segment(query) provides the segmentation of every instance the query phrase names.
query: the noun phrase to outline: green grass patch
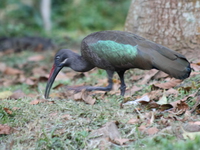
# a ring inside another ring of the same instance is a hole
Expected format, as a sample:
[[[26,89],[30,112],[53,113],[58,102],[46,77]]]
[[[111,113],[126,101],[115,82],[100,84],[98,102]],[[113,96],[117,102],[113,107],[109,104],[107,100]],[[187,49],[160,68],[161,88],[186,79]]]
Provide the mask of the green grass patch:
[[[128,121],[133,118],[140,115],[136,110],[137,106],[126,106],[121,109],[120,104],[124,99],[120,96],[109,92],[103,97],[96,95],[93,96],[97,98],[95,105],[89,105],[80,101],[76,101],[72,98],[51,99],[55,102],[52,104],[45,102],[39,103],[35,105],[31,104],[32,101],[44,95],[46,83],[42,82],[37,87],[33,88],[25,84],[18,84],[6,87],[0,87],[0,91],[14,91],[20,89],[27,94],[34,93],[36,97],[28,97],[15,100],[10,100],[6,99],[0,100],[0,124],[6,124],[14,128],[14,132],[9,135],[0,136],[0,148],[5,149],[11,145],[11,149],[38,149],[36,150],[51,149],[61,150],[70,149],[90,149],[89,141],[91,140],[89,136],[91,132],[100,128],[107,123],[113,121],[119,122],[118,129],[122,137],[133,141],[125,145],[121,146],[114,144],[109,148],[115,150],[121,149],[128,150],[136,149],[139,150],[145,149],[152,150],[156,149],[165,150],[179,149],[184,150],[192,149],[193,150],[198,150],[199,146],[200,138],[198,137],[193,140],[186,140],[178,139],[175,134],[164,133],[160,135],[146,135],[139,130],[139,124],[127,124]],[[3,57],[2,62],[11,67],[17,66],[19,68],[20,64],[26,64],[26,74],[31,76],[30,70],[37,66],[46,66],[50,69],[52,64],[53,56],[50,52],[44,53],[45,59],[40,62],[28,62],[27,57],[38,54],[36,53],[26,51],[18,54],[16,56],[12,55]],[[55,82],[54,86],[59,83],[65,83],[69,85],[77,85],[83,83],[87,85],[96,85],[100,79],[108,78],[104,70],[95,69],[86,77]],[[171,96],[167,97],[170,102],[182,99],[192,93],[196,92],[199,87],[199,74],[196,77],[187,79],[183,82],[184,85],[189,87],[193,85],[197,88],[193,88],[187,92],[183,88],[175,87],[178,91],[178,97]],[[132,76],[140,74],[141,73],[134,74],[133,70],[126,72],[125,79],[128,87],[139,84],[139,82],[130,83],[130,80]],[[142,85],[143,89],[133,95],[133,99],[146,93],[151,91],[151,84],[146,84]],[[157,124],[162,118],[155,118],[155,122],[150,126],[157,127],[160,129],[164,126]],[[197,97],[191,97],[188,103],[190,107],[194,106]],[[146,108],[142,108],[141,115],[143,115],[150,112]],[[5,112],[4,108],[8,108],[12,111],[12,115]],[[51,93],[59,93],[65,90],[52,90]],[[179,126],[179,121],[175,121],[170,125]],[[65,69],[64,72],[70,71],[69,69]],[[196,120],[198,120],[200,116],[196,116]],[[163,115],[167,116],[170,115],[166,113]],[[117,80],[118,76],[114,76]],[[179,116],[180,120],[183,116]]]

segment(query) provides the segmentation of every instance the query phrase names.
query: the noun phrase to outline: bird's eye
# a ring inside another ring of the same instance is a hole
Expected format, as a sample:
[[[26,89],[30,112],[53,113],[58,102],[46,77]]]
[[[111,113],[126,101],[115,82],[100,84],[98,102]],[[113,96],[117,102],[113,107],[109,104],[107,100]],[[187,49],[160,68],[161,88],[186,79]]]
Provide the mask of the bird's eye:
[[[56,56],[57,61],[59,58],[60,60],[60,56]]]

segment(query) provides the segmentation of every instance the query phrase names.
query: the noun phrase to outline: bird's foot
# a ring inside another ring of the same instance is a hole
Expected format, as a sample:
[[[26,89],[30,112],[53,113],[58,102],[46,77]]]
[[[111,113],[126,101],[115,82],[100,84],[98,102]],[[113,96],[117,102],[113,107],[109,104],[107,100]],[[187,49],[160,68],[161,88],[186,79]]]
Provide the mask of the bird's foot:
[[[67,90],[74,90],[76,92],[80,92],[85,89],[87,91],[109,91],[113,88],[109,86],[105,87],[101,87],[87,86],[67,86],[67,88],[66,86]]]
[[[124,85],[120,87],[121,95],[122,96],[126,95],[125,94],[126,89],[126,85]]]

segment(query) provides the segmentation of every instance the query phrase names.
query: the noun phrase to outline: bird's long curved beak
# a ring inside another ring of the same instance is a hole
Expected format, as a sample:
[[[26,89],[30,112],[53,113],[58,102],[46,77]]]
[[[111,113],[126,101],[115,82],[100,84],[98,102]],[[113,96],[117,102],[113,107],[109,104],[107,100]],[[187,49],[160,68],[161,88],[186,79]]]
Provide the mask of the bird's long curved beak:
[[[49,96],[50,90],[52,86],[57,75],[63,67],[61,66],[55,66],[55,64],[54,64],[51,70],[48,81],[46,86],[45,93],[45,98],[47,99]]]

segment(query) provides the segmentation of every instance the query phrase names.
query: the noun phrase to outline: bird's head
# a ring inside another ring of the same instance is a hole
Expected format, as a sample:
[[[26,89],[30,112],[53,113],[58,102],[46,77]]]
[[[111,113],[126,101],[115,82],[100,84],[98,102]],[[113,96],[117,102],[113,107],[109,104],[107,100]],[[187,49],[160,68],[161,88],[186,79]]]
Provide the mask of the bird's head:
[[[61,68],[65,66],[66,67],[68,67],[70,62],[69,63],[69,58],[71,58],[73,53],[71,50],[66,49],[63,49],[59,50],[56,54],[54,58],[54,65],[57,67],[61,67]]]
[[[45,91],[45,98],[48,98],[49,96],[50,90],[55,79],[57,75],[63,67],[65,67],[69,66],[70,62],[70,59],[69,59],[73,52],[67,49],[63,49],[59,50],[56,54],[54,59],[54,63],[51,70],[48,80]]]

